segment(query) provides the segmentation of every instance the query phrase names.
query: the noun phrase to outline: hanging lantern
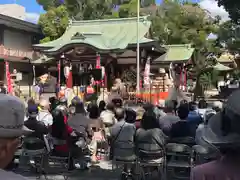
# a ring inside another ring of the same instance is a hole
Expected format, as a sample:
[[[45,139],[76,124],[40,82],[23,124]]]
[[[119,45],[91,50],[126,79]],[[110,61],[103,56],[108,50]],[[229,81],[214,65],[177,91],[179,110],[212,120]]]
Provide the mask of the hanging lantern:
[[[64,75],[66,79],[68,78],[70,70],[70,67],[67,63],[64,67]]]

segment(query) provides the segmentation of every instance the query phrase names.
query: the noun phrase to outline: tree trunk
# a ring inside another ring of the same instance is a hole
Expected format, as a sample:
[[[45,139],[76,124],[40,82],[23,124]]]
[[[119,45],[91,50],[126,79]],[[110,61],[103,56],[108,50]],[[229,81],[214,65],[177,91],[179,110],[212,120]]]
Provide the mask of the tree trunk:
[[[199,75],[198,73],[196,80],[196,84],[193,91],[194,93],[194,101],[196,101],[197,97],[202,96],[203,96],[203,91],[202,87],[200,83],[200,78],[201,72]]]

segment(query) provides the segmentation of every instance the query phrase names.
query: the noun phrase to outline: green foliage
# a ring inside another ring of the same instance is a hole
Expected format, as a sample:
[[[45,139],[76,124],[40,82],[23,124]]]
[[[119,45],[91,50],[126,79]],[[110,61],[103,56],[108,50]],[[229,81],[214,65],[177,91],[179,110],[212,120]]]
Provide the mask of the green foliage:
[[[57,7],[61,5],[60,0],[37,0],[37,3],[43,7],[43,9],[47,11],[48,10],[53,7]]]
[[[118,13],[120,18],[135,17],[137,16],[137,6],[138,0],[130,0],[129,3],[127,3],[120,5],[120,7]]]
[[[68,25],[69,19],[68,12],[65,6],[62,5],[58,7],[53,7],[48,10],[47,13],[41,15],[39,19],[39,25],[40,25],[45,36],[45,38],[40,42],[46,42],[54,40],[58,38],[65,32],[66,28]]]
[[[153,24],[152,29],[152,33],[155,37],[155,38],[159,39],[160,43],[167,44],[186,44],[190,43],[191,44],[198,49],[203,49],[208,47],[208,41],[206,40],[208,36],[211,32],[216,32],[217,27],[213,20],[208,17],[208,14],[196,4],[188,3],[183,4],[175,1],[169,1],[165,0],[159,8],[156,15],[152,17],[152,22]]]
[[[240,22],[240,1],[238,0],[215,0],[217,1],[219,6],[224,6],[224,7],[229,14],[230,17],[234,22],[239,24]]]
[[[202,86],[209,87],[209,86],[216,87],[216,85],[218,81],[219,71],[213,70],[211,71],[205,72],[200,75],[199,81]]]
[[[110,17],[108,16],[112,14],[113,1],[111,0],[65,0],[65,5],[69,13],[70,17],[71,17],[77,20],[84,20],[103,19],[105,16]]]
[[[155,0],[143,0],[141,4],[141,7],[148,7],[155,4]]]
[[[221,43],[225,44],[226,47],[229,51],[234,52],[239,52],[240,42],[240,25],[238,25],[234,23],[231,21],[227,21],[223,23],[222,23],[219,28],[217,33],[218,37],[218,41]]]

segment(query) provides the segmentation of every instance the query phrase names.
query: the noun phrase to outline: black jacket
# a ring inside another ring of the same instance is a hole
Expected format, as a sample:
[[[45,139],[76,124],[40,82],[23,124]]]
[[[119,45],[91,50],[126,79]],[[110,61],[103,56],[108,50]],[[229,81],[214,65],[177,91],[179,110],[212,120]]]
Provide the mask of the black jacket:
[[[171,138],[175,138],[188,137],[194,137],[194,133],[193,135],[191,131],[191,127],[189,123],[189,122],[182,120],[179,121],[172,125],[171,131],[170,134]]]
[[[39,121],[35,118],[29,118],[28,120],[24,122],[24,125],[29,129],[33,131],[33,134],[32,132],[31,136],[40,138],[41,139],[42,139],[44,134],[48,134],[49,130],[48,129],[44,124],[43,122]]]

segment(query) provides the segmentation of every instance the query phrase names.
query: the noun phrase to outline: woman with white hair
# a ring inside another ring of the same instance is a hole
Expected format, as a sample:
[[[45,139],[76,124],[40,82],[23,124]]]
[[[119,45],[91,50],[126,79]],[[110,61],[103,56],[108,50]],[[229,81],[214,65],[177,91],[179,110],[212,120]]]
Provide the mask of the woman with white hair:
[[[53,122],[53,118],[50,112],[49,113],[50,107],[50,102],[48,100],[42,99],[39,104],[40,108],[39,113],[37,119],[39,121],[43,122],[47,127],[51,126]]]

